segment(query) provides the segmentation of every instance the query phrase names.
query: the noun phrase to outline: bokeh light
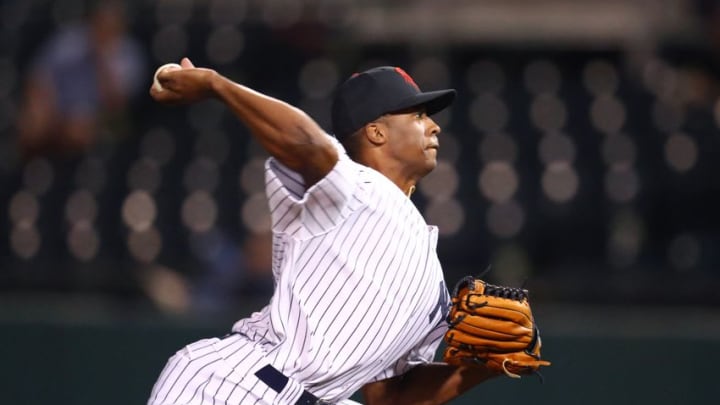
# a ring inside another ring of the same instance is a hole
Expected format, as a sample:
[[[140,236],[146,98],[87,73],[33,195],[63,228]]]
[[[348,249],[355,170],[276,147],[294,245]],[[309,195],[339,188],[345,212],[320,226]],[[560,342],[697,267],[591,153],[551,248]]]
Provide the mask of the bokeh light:
[[[493,203],[487,211],[487,225],[491,233],[500,238],[510,238],[517,235],[522,229],[525,223],[525,212],[522,206],[516,200],[510,200],[498,203]]]
[[[160,169],[156,161],[146,158],[141,158],[133,163],[127,173],[127,184],[130,189],[144,190],[151,194],[155,193],[161,184],[162,176]]]
[[[468,111],[470,121],[477,130],[490,133],[503,131],[510,117],[507,105],[498,97],[491,94],[483,94],[474,99]]]
[[[20,190],[13,195],[9,203],[8,213],[12,223],[17,224],[23,223],[26,224],[33,224],[38,220],[40,208],[38,201],[34,194],[24,190]]]
[[[574,162],[576,155],[576,150],[575,143],[572,138],[562,133],[557,132],[553,132],[542,137],[539,146],[539,158],[544,165],[549,165],[555,162],[561,162],[570,163]]]
[[[626,268],[636,262],[645,238],[644,225],[641,220],[635,212],[628,210],[621,210],[616,213],[609,223],[609,240],[607,246],[608,263],[617,268]]]
[[[223,25],[214,28],[207,40],[206,47],[206,51],[208,58],[213,64],[222,65],[236,62],[241,55],[245,44],[245,38],[242,32],[238,30],[235,26],[229,25]]]
[[[23,177],[25,188],[37,195],[44,195],[51,187],[54,180],[54,171],[49,161],[44,158],[35,158],[28,162],[25,166]]]
[[[10,245],[17,256],[23,259],[30,259],[37,254],[41,246],[42,238],[37,228],[31,223],[22,222],[14,225],[10,233]]]
[[[530,111],[531,120],[536,127],[545,131],[559,131],[565,126],[567,118],[567,112],[563,102],[557,96],[550,94],[541,94],[534,98],[531,104]]]
[[[73,256],[79,260],[85,262],[91,261],[93,259],[97,256],[100,246],[100,240],[98,234],[89,221],[81,221],[73,223],[67,236],[67,240],[68,248]]]
[[[565,162],[553,162],[544,169],[541,182],[543,191],[548,198],[553,201],[559,203],[563,203],[567,202],[575,197],[578,191],[580,179],[576,171],[572,166]]]
[[[592,101],[590,112],[591,121],[596,129],[604,133],[615,133],[621,130],[625,123],[627,113],[625,107],[619,99],[611,96],[601,96]]]
[[[553,62],[546,60],[535,60],[527,65],[524,71],[524,82],[528,92],[535,95],[548,94],[553,94],[558,92],[561,86],[562,80],[560,72],[557,66]]]
[[[699,153],[697,144],[693,138],[686,134],[682,133],[675,133],[668,138],[665,144],[664,150],[665,154],[665,158],[669,166],[677,172],[686,172],[691,169],[696,165]]]
[[[606,172],[605,179],[605,191],[610,200],[619,203],[629,202],[637,196],[640,190],[640,181],[637,173],[632,167],[628,166],[617,165],[612,167]]]
[[[92,223],[96,218],[98,213],[98,209],[96,200],[92,193],[87,190],[81,189],[72,193],[68,199],[65,208],[65,216],[67,221],[73,226],[80,223]]]
[[[583,70],[583,82],[588,92],[597,97],[604,95],[613,94],[617,91],[619,84],[619,79],[617,70],[610,62],[600,59],[589,61]]]
[[[657,97],[666,100],[673,100],[677,88],[678,80],[677,71],[662,60],[655,58],[651,58],[646,62],[642,72],[642,79],[646,88]]]
[[[479,177],[479,186],[483,195],[491,201],[498,203],[505,202],[514,196],[519,186],[519,181],[518,176],[514,168],[506,162],[492,162],[486,165],[482,170]]]
[[[183,202],[181,213],[183,224],[189,229],[194,232],[206,232],[214,226],[218,215],[217,205],[213,197],[206,190],[198,190],[191,193]]]
[[[161,235],[155,227],[149,227],[142,230],[134,230],[130,232],[127,238],[127,244],[128,250],[132,256],[136,260],[142,263],[150,263],[155,261],[161,252],[163,244]]]
[[[155,201],[151,195],[147,191],[141,190],[134,190],[125,199],[122,206],[122,217],[126,226],[133,230],[138,232],[146,230],[152,226],[156,218],[157,213],[157,209]]]

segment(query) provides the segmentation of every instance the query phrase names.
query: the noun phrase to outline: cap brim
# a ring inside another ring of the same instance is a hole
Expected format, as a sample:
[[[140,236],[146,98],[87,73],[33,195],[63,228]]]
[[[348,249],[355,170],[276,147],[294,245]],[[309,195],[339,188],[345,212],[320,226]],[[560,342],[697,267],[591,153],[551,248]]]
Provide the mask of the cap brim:
[[[456,96],[456,91],[453,89],[448,89],[446,90],[442,90],[419,93],[410,98],[404,100],[395,108],[391,111],[398,111],[417,106],[425,106],[427,115],[432,115],[443,110],[452,104]]]

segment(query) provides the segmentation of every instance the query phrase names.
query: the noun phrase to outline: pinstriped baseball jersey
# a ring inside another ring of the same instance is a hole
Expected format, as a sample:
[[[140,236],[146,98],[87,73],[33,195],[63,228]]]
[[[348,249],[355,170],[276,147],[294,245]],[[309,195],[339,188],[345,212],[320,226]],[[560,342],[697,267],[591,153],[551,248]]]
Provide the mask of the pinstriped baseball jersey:
[[[215,360],[202,360],[195,368],[210,372],[215,377],[183,377],[187,372],[172,371],[169,363],[153,391],[150,403],[165,404],[164,392],[178,392],[179,388],[169,388],[172,379],[207,394],[213,403],[237,403],[238,392],[244,392],[263,403],[293,403],[292,386],[276,396],[268,395],[268,387],[251,378],[240,388],[232,386],[230,375],[241,370],[251,372],[266,361],[315,396],[332,403],[348,398],[365,384],[404,373],[413,366],[432,361],[446,328],[444,323],[449,297],[436,251],[437,229],[428,225],[409,198],[383,174],[350,160],[340,144],[334,141],[339,151],[339,161],[327,176],[306,190],[301,176],[271,158],[266,163],[266,189],[272,218],[274,294],[266,307],[232,326],[237,338],[209,342]],[[222,354],[246,351],[249,346],[253,355],[234,356]],[[214,388],[224,394],[212,395]]]
[[[272,363],[284,372],[303,382],[310,391],[323,398],[334,400],[346,398],[366,383],[400,374],[416,364],[431,361],[444,331],[443,317],[448,300],[441,267],[436,254],[437,229],[428,226],[410,199],[393,183],[379,172],[350,160],[338,143],[340,158],[334,169],[321,181],[306,191],[300,176],[271,159],[266,163],[266,189],[269,200],[274,234],[273,270],[276,282],[276,292],[266,309],[234,324],[233,329],[250,337],[264,346]]]

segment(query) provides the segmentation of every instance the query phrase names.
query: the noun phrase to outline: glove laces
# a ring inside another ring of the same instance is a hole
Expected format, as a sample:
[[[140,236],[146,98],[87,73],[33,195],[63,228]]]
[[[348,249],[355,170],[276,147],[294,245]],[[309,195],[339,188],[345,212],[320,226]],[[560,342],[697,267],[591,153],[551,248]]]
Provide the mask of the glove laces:
[[[485,289],[484,293],[487,295],[490,295],[498,297],[511,299],[521,301],[524,299],[528,299],[528,291],[524,289],[520,288],[500,286],[495,285],[487,283],[485,283]]]

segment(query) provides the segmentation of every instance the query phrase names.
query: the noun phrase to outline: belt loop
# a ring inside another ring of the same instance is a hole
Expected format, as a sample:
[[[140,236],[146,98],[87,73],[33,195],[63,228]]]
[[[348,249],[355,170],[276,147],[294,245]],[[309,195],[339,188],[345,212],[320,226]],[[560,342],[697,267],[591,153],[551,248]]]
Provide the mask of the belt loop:
[[[288,382],[289,378],[270,365],[266,365],[255,373],[256,376],[273,390],[279,393],[284,389]]]
[[[301,396],[294,405],[319,405],[324,404],[326,403],[322,401],[307,391],[303,391],[302,395]]]
[[[256,371],[255,376],[262,381],[270,388],[276,392],[279,393],[286,387],[290,379],[271,365],[267,365]],[[326,404],[325,402],[319,399],[314,395],[306,390],[303,391],[300,397],[295,403],[295,405],[319,405]]]

